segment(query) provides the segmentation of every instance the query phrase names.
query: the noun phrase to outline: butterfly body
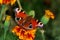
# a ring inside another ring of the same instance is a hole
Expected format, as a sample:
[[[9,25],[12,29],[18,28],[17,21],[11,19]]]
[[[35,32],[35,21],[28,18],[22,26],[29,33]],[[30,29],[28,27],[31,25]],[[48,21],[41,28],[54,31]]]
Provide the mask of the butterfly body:
[[[36,21],[36,19],[31,16],[27,15],[23,10],[18,10],[18,7],[16,10],[15,19],[18,24],[19,25],[26,29],[34,29],[38,27],[38,23],[40,22]],[[43,25],[42,24],[42,26],[43,26]]]

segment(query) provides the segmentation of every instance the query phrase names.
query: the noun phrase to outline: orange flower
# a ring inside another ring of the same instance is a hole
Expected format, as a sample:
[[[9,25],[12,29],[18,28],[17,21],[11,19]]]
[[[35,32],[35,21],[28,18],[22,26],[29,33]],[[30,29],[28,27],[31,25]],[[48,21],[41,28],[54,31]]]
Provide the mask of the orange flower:
[[[13,5],[16,1],[17,0],[0,0],[0,4],[9,4]]]
[[[20,27],[16,26],[12,31],[14,34],[15,32],[18,37],[19,35]]]
[[[55,17],[53,13],[49,10],[45,10],[45,15],[50,18],[54,19]]]
[[[30,30],[26,30],[22,28],[21,28],[18,26],[17,26],[11,31],[14,33],[20,38],[18,39],[27,40],[34,40],[35,36],[36,29]]]

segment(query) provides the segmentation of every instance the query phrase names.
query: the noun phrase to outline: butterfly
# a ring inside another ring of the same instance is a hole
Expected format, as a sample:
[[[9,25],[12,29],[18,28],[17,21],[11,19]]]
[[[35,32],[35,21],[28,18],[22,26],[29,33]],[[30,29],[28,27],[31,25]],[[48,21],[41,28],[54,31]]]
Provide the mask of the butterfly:
[[[15,11],[15,20],[18,25],[19,26],[15,26],[12,30],[12,32],[16,34],[19,38],[19,39],[24,40],[34,40],[36,31],[37,29],[37,27],[43,27],[43,23],[41,22],[40,22],[31,16],[27,15],[25,11],[21,10],[18,8],[16,8]]]
[[[31,16],[27,15],[25,11],[21,10],[18,8],[16,8],[15,11],[15,20],[18,25],[26,29],[34,29],[38,27],[43,27],[43,23],[41,22],[40,22]]]

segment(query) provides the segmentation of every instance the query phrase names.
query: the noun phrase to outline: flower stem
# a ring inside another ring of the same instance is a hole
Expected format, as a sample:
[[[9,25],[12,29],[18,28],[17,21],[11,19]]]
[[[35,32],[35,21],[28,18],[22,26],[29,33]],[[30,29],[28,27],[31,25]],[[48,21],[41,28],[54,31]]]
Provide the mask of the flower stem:
[[[21,0],[17,0],[17,2],[21,11],[22,7],[20,1]]]
[[[2,7],[0,15],[0,22],[1,22],[3,18],[2,19],[3,16],[3,14],[4,16],[7,9],[7,6],[6,5],[2,5]]]
[[[4,40],[5,40],[8,29],[9,29],[10,23],[11,16],[7,15],[4,25]]]
[[[45,40],[45,37],[43,33],[42,36],[43,40]]]
[[[42,39],[45,40],[44,31],[45,30],[40,30],[40,31],[42,35]]]

